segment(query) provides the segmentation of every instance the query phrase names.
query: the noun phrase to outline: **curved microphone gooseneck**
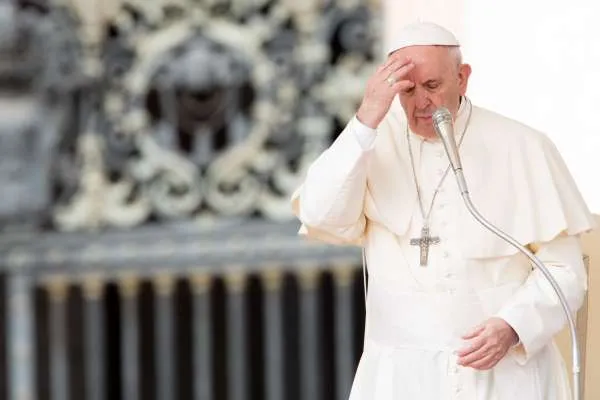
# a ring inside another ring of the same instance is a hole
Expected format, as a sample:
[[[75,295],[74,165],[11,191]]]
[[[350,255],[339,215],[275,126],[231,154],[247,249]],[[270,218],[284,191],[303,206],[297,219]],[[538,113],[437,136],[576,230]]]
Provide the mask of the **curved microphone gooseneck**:
[[[447,155],[456,178],[461,193],[467,208],[474,218],[490,231],[516,248],[530,259],[533,264],[538,268],[551,285],[558,297],[568,321],[572,347],[573,383],[573,400],[581,400],[580,375],[580,354],[576,326],[565,296],[560,287],[547,268],[535,255],[513,238],[493,225],[481,215],[472,203],[464,176],[457,145],[454,136],[454,132],[452,114],[445,108],[443,107],[436,110],[432,117],[435,130],[442,141]]]

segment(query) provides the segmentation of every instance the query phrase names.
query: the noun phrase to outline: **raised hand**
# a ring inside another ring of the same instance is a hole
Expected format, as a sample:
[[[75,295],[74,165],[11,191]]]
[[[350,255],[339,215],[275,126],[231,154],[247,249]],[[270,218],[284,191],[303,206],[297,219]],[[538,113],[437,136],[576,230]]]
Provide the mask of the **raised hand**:
[[[401,91],[409,89],[413,87],[415,83],[405,78],[414,67],[414,65],[410,59],[401,59],[391,56],[385,63],[381,65],[368,81],[362,101],[356,116],[360,122],[374,129],[378,126],[385,116],[389,109],[395,95]]]

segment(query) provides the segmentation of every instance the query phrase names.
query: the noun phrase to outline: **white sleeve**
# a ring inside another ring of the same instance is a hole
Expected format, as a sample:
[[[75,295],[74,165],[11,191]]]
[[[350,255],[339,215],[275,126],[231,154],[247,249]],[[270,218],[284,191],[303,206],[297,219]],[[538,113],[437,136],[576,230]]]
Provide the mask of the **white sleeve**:
[[[329,148],[319,156],[315,162],[310,166],[305,180],[292,197],[292,205],[295,213],[305,228],[320,231],[336,237],[345,242],[353,242],[360,238],[364,232],[366,221],[363,212],[363,207],[367,186],[367,171],[368,159],[374,146],[375,136],[368,136],[372,133],[354,117]]]
[[[519,363],[524,364],[535,354],[552,340],[557,333],[561,331],[568,321],[558,298],[549,282],[538,268],[534,268],[524,284],[496,315],[510,324],[519,336],[519,344],[512,349],[511,353]],[[536,255],[548,269],[565,295],[573,317],[582,305],[587,288],[587,273],[583,261],[583,254],[579,238],[572,236],[560,236],[549,242],[541,244],[535,252]]]
[[[359,143],[364,150],[370,150],[374,145],[377,134],[376,130],[365,125],[355,116],[352,122],[352,129]]]

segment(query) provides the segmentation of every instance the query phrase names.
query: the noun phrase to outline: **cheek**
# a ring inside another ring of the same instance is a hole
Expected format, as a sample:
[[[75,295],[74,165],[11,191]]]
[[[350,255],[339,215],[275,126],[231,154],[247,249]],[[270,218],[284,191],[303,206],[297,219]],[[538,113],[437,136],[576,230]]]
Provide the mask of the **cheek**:
[[[414,101],[413,96],[404,95],[400,94],[399,97],[401,105],[407,115],[411,115],[414,108]]]
[[[428,96],[430,101],[434,106],[438,107],[447,103],[447,100],[448,96],[447,92],[435,92],[428,94]]]
[[[457,87],[455,88],[447,89],[442,92],[435,94],[435,104],[439,106],[444,105],[453,107],[457,102],[458,98],[461,94],[459,88]]]

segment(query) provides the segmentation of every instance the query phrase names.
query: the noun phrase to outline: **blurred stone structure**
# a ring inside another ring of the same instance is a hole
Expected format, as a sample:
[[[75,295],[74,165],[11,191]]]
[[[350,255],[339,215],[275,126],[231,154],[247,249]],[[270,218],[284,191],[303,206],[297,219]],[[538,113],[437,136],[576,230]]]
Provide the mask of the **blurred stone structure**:
[[[302,242],[295,234],[298,227],[291,214],[288,199],[312,160],[327,147],[356,109],[366,80],[379,59],[378,1],[353,0],[0,0],[0,251],[0,268],[3,272],[0,308],[0,397],[14,400],[49,399],[269,399],[343,399],[347,392],[361,341],[361,278],[357,251]]]

